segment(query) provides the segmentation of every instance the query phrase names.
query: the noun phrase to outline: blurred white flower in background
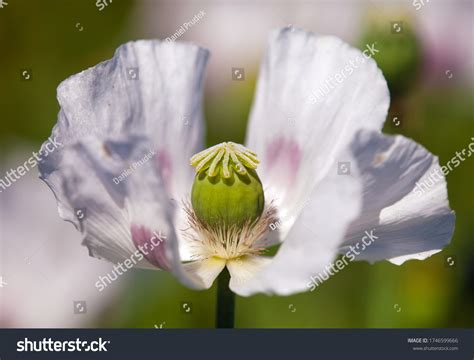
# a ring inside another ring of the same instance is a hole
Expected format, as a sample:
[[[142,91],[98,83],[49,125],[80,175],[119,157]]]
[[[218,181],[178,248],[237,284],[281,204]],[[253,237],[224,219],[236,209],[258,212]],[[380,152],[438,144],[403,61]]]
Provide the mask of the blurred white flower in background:
[[[132,20],[140,30],[140,35],[144,37],[164,39],[172,35],[183,23],[187,22],[202,10],[206,14],[196,25],[191,27],[180,37],[178,41],[191,41],[210,50],[213,54],[207,76],[211,91],[217,91],[220,86],[228,84],[231,80],[231,67],[245,68],[247,73],[258,71],[258,65],[263,55],[262,43],[266,43],[270,29],[292,25],[320,33],[331,34],[352,43],[361,19],[360,3],[341,1],[274,1],[268,0],[256,2],[250,1],[218,1],[187,2],[142,0],[137,3],[136,13]]]
[[[356,43],[365,25],[367,12],[386,16],[387,12],[393,14],[391,21],[397,21],[401,11],[410,15],[425,48],[427,61],[426,65],[429,78],[443,78],[455,76],[459,79],[465,78],[474,79],[474,58],[470,44],[472,33],[473,3],[469,0],[462,0],[438,2],[427,2],[418,10],[411,1],[378,0],[356,1],[300,1],[296,0],[280,1],[226,1],[222,0],[191,2],[141,0],[137,2],[136,12],[132,19],[134,26],[139,28],[140,37],[165,38],[172,35],[184,23],[189,21],[202,10],[206,14],[196,25],[189,28],[178,40],[183,41],[192,41],[207,48],[214,54],[209,68],[208,81],[211,90],[217,91],[220,86],[227,84],[231,81],[231,67],[239,67],[255,72],[263,54],[261,44],[266,41],[269,29],[290,25],[307,29],[316,33],[334,35],[349,43]],[[390,33],[390,23],[387,19],[387,33]]]
[[[429,80],[440,79],[453,79],[470,82],[474,79],[474,56],[472,42],[472,37],[474,30],[473,22],[474,12],[474,2],[470,1],[460,0],[456,1],[429,3],[416,12],[419,23],[419,32],[425,51],[425,70]]]
[[[72,225],[58,219],[55,201],[46,185],[38,177],[37,169],[34,168],[0,194],[0,275],[2,283],[0,290],[0,327],[80,327],[93,325],[96,318],[106,307],[121,288],[120,281],[101,293],[94,285],[97,279],[110,271],[113,266],[87,256],[87,249],[77,251],[80,238]],[[21,165],[30,157],[32,153],[22,152],[8,159],[2,168],[2,175],[7,170]]]

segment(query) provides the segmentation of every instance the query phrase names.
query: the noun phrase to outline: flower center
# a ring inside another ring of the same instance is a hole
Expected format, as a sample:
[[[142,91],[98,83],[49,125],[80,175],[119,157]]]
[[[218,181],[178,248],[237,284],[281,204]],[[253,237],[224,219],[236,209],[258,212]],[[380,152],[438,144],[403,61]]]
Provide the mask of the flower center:
[[[191,236],[193,253],[197,258],[205,258],[215,256],[227,259],[237,258],[244,255],[260,253],[263,248],[260,240],[275,217],[275,209],[269,206],[264,212],[265,204],[263,188],[256,171],[259,161],[256,154],[242,145],[231,142],[225,142],[214,146],[195,155],[191,158],[190,162],[196,169],[196,175],[192,189],[191,200],[192,207],[187,206],[188,223],[193,231]]]

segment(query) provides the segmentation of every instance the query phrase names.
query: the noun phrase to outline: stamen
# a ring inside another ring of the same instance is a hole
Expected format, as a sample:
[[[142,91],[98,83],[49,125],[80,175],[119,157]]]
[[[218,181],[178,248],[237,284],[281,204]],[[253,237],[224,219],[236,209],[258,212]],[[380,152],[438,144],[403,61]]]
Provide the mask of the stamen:
[[[234,171],[241,175],[245,175],[248,173],[248,169],[255,169],[259,166],[259,161],[255,153],[241,145],[231,142],[223,142],[225,143],[218,144],[195,155],[190,160],[190,164],[196,168],[195,171],[198,173],[209,169],[208,176],[213,177],[218,174],[219,166],[222,168],[222,173],[224,178],[230,178],[233,172]]]
[[[242,226],[224,226],[212,227],[200,221],[197,217],[191,206],[185,203],[184,210],[186,212],[188,228],[183,231],[185,237],[190,243],[193,260],[201,260],[212,257],[218,257],[224,259],[235,259],[247,255],[262,255],[267,247],[262,240],[270,228],[270,224],[277,222],[276,209],[273,204],[268,204],[264,212],[260,218],[254,221],[248,221]]]

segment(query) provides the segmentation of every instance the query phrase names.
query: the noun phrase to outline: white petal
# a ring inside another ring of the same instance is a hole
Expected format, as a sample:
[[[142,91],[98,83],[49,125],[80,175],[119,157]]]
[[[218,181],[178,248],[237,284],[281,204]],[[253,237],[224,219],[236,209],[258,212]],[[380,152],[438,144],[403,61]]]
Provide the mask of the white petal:
[[[429,250],[431,251],[427,251],[419,253],[411,254],[403,256],[401,256],[389,259],[389,261],[396,265],[401,265],[406,261],[415,259],[418,260],[424,260],[441,251],[442,250]]]
[[[136,267],[155,268],[171,271],[186,285],[195,288],[203,288],[204,284],[199,278],[188,272],[182,266],[178,246],[178,241],[173,222],[174,204],[167,196],[162,178],[150,150],[151,143],[142,137],[133,137],[123,140],[117,139],[105,141],[89,137],[85,143],[80,143],[64,148],[60,169],[52,173],[59,177],[65,199],[62,205],[70,210],[62,217],[75,223],[84,234],[84,243],[89,249],[92,256],[106,259],[114,263],[132,261]],[[66,214],[75,214],[79,208],[86,216],[79,220],[75,217],[69,218]]]
[[[222,259],[213,257],[208,259],[197,261],[190,263],[184,265],[184,270],[190,277],[195,278],[200,282],[201,287],[207,289],[211,287],[213,283],[216,278],[224,268],[226,264],[226,261]]]
[[[143,40],[124,44],[119,47],[112,59],[71,77],[61,83],[58,89],[58,98],[61,108],[61,114],[56,131],[59,140],[65,144],[74,143],[86,136],[93,135],[104,138],[124,133],[145,134],[153,141],[154,148],[163,164],[165,175],[169,176],[173,175],[173,182],[168,184],[173,189],[179,181],[180,176],[189,172],[190,166],[180,166],[176,164],[187,164],[190,157],[202,147],[203,122],[201,105],[204,69],[208,58],[208,51],[192,44],[176,43]],[[134,72],[136,79],[131,75],[130,71]]]
[[[366,59],[359,50],[351,47],[335,37],[316,35],[292,28],[286,28],[272,33],[267,54],[262,65],[247,134],[247,146],[258,154],[261,160],[259,174],[265,187],[267,197],[276,199],[277,203],[283,210],[283,216],[288,216],[290,221],[301,209],[310,189],[325,175],[332,163],[336,154],[348,145],[359,128],[380,129],[385,119],[389,103],[389,92],[382,74],[372,59]],[[326,81],[336,82],[328,94],[315,103],[311,102],[313,93],[324,86]],[[344,78],[338,83],[334,79],[340,76]],[[287,231],[292,221],[288,222]]]
[[[154,161],[157,155],[154,150],[150,150],[151,143],[144,140],[137,139],[134,143],[107,141],[105,145],[111,154],[120,154],[120,162],[127,165],[118,171],[122,172],[126,168],[132,172],[122,182],[126,194],[125,205],[130,223],[132,241],[136,247],[145,246],[145,249],[139,248],[149,262],[162,269],[172,270],[179,266],[180,260],[178,248],[178,242],[173,222],[174,205],[165,192],[164,180],[159,171],[158,164]],[[110,169],[114,171],[117,175],[117,169]]]
[[[269,294],[287,295],[308,290],[311,276],[319,273],[336,257],[340,243],[343,241],[346,229],[358,214],[361,200],[361,187],[356,168],[351,168],[351,174],[338,175],[337,168],[337,162],[334,162],[327,176],[315,188],[290,231],[287,238],[272,261],[254,276],[244,282],[233,283],[234,291],[243,296],[248,296],[258,292],[263,292]],[[348,161],[352,161],[351,155],[341,153],[340,158]]]
[[[193,154],[202,149],[204,125],[202,115],[203,75],[208,56],[208,51],[192,44],[176,43],[143,40],[125,44],[118,48],[113,58],[67,79],[58,86],[58,98],[61,108],[58,118],[58,123],[53,131],[53,137],[65,146],[81,141],[88,136],[105,139],[125,134],[147,135],[152,141],[151,149],[156,153],[154,160],[158,166],[158,170],[169,198],[175,199],[175,204],[180,204],[190,190],[194,174],[188,160]],[[62,204],[66,201],[53,171],[58,168],[61,161],[62,151],[58,150],[48,158],[48,164],[43,166],[41,173],[55,193],[59,203],[60,211],[64,213],[68,211]],[[182,228],[180,206],[175,206],[176,212],[172,217],[176,227]]]
[[[394,263],[401,263],[411,258],[423,259],[437,252],[448,244],[453,233],[455,216],[449,207],[447,197],[446,182],[439,168],[438,159],[421,146],[410,140],[401,136],[390,137],[374,132],[362,131],[356,138],[353,147],[363,179],[364,189],[363,209],[360,216],[351,226],[347,234],[341,252],[347,251],[350,245],[360,242],[366,230],[373,230],[378,238],[356,258],[362,260],[375,261],[394,258]],[[423,193],[417,189],[417,183],[424,183],[436,177],[436,181],[429,181],[432,185]]]
[[[156,159],[159,163],[167,189],[173,197],[179,199],[189,188],[193,175],[192,169],[189,165],[189,159],[193,154],[202,149],[204,125],[202,115],[203,75],[208,56],[208,51],[191,44],[150,41],[138,41],[125,44],[118,48],[113,58],[90,69],[67,79],[58,87],[58,99],[67,121],[59,122],[60,138],[67,144],[92,133],[100,137],[104,137],[125,132],[145,134],[153,140],[153,147],[157,154]],[[131,80],[129,71],[137,72],[138,79]]]
[[[257,256],[246,256],[233,260],[229,260],[227,263],[227,267],[231,276],[229,285],[230,289],[236,293],[240,293],[245,290],[245,286],[247,282],[259,272],[267,265],[271,262],[271,259],[267,257]]]
[[[65,147],[62,151],[59,167],[49,174],[52,176],[45,179],[49,186],[51,177],[53,178],[53,192],[58,189],[61,196],[61,210],[60,214],[62,218],[73,223],[84,234],[84,243],[89,249],[90,254],[95,257],[104,258],[114,263],[120,262],[132,258],[137,249],[131,238],[131,222],[130,209],[126,209],[126,202],[130,198],[125,182],[116,185],[113,180],[118,173],[128,168],[129,162],[135,154],[131,153],[133,143],[125,143],[121,145],[122,149],[127,149],[127,153],[114,153],[111,144],[98,139],[91,139],[86,143],[79,142],[73,145]],[[40,164],[40,171],[43,176],[43,167],[48,168],[52,165],[49,156]],[[142,260],[137,266],[152,267],[148,261]]]

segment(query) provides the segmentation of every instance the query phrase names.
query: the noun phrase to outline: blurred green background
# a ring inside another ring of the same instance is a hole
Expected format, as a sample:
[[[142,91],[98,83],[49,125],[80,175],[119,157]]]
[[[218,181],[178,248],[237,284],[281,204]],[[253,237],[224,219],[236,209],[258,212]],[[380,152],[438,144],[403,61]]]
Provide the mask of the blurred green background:
[[[375,38],[382,50],[375,58],[389,81],[393,98],[385,132],[403,134],[417,141],[439,157],[442,164],[467,145],[474,134],[474,104],[472,81],[473,33],[472,22],[464,33],[464,47],[470,48],[470,56],[450,62],[443,50],[437,49],[447,67],[432,67],[437,52],[430,52],[418,26],[430,12],[444,13],[442,8],[431,2],[417,12],[408,1],[404,6],[391,2],[353,2],[346,8],[339,2],[318,1],[301,3],[301,7],[310,7],[311,11],[298,11],[299,1],[271,3],[267,2],[177,1],[115,1],[100,12],[93,1],[43,0],[39,1],[11,0],[0,11],[0,149],[2,158],[7,158],[20,143],[34,151],[49,136],[57,115],[56,87],[65,78],[109,58],[121,43],[140,38],[166,38],[203,8],[207,15],[182,37],[208,46],[212,52],[208,72],[205,99],[205,115],[208,123],[207,144],[230,140],[243,143],[246,123],[252,100],[260,57],[265,47],[262,41],[258,49],[247,48],[246,39],[265,38],[271,28],[291,24],[330,34],[333,29],[351,24],[352,28],[338,35],[355,46],[362,47]],[[315,292],[286,297],[270,297],[262,295],[237,299],[236,327],[472,327],[474,323],[474,197],[473,189],[474,162],[472,157],[447,176],[450,205],[457,213],[456,229],[452,243],[442,252],[425,261],[410,261],[399,267],[386,262],[374,264],[354,263],[318,288]],[[156,324],[165,327],[214,327],[215,288],[200,292],[189,290],[168,273],[136,270],[120,279],[123,287],[90,326],[107,327],[152,327]],[[229,52],[228,42],[239,45],[236,63],[228,63],[221,54]],[[245,66],[245,82],[231,81],[231,67]],[[451,1],[452,7],[459,7],[459,12],[472,11],[472,2]],[[403,34],[393,33],[393,22],[403,20]],[[222,14],[231,14],[236,22],[229,25],[221,18]],[[31,72],[31,81],[25,81],[20,75],[24,68]],[[249,13],[255,13],[256,24],[243,22]],[[184,302],[192,304],[192,313],[184,313],[181,308]],[[455,266],[447,266],[446,256],[455,256]],[[332,28],[320,19],[326,15],[330,17]],[[401,119],[401,124],[395,127],[394,115]],[[235,34],[226,38],[221,31]],[[455,20],[450,26],[454,28],[459,25]]]

